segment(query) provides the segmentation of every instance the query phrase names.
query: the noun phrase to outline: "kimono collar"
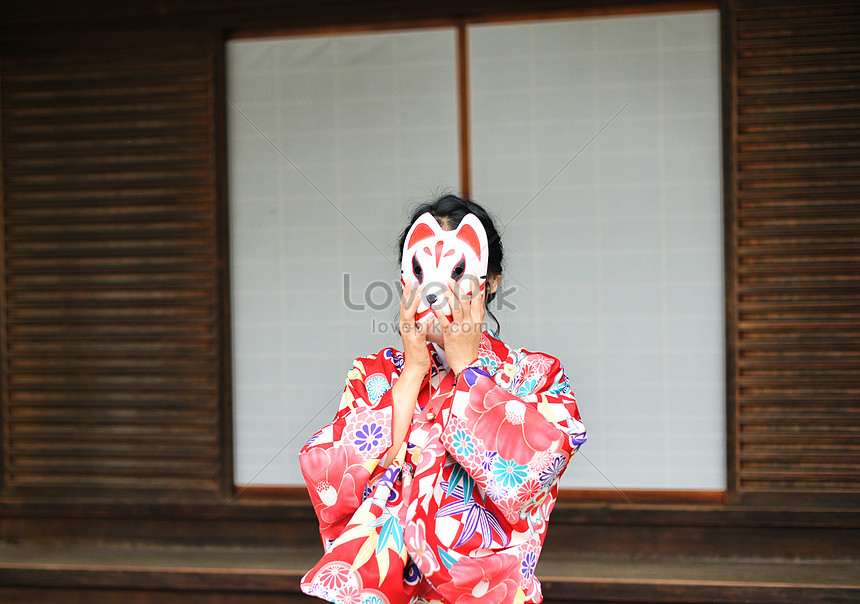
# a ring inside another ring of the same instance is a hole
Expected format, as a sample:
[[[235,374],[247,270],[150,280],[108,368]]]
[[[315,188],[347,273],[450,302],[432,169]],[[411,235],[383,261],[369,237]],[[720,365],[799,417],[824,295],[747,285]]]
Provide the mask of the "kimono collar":
[[[437,344],[432,342],[428,342],[428,352],[430,355],[431,360],[438,372],[450,370],[443,348]]]
[[[428,351],[433,365],[440,374],[443,371],[450,371],[450,367],[447,361],[444,350],[442,347],[437,344],[429,341],[427,344]],[[482,339],[487,339],[491,342],[494,340],[498,341],[498,338],[496,334],[493,330],[484,330],[482,334]]]

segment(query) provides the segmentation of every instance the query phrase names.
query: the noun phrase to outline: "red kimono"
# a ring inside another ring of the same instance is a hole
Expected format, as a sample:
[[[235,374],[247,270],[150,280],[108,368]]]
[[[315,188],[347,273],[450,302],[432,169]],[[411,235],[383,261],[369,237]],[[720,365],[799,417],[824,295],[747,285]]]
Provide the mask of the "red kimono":
[[[558,489],[557,484],[570,459],[587,437],[569,383],[558,360],[548,355],[510,348],[486,331],[481,336],[479,360],[461,373],[458,381],[430,343],[431,375],[419,394],[411,428],[394,461],[386,468],[379,466],[391,445],[392,388],[403,366],[403,354],[391,347],[357,360],[348,374],[340,408],[332,423],[319,430],[300,451],[299,460],[320,525],[325,555],[302,579],[301,588],[307,594],[340,604],[409,604],[414,603],[501,604],[542,601],[541,588],[534,572]],[[427,409],[437,410],[433,421],[425,419]]]

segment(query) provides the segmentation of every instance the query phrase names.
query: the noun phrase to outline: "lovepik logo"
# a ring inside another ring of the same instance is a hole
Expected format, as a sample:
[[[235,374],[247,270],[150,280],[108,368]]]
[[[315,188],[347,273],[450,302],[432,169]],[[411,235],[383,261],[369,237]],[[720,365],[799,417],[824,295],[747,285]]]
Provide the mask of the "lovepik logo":
[[[399,301],[401,294],[400,281],[391,281],[376,280],[367,284],[357,296],[352,291],[352,277],[350,273],[343,273],[342,289],[343,301],[346,308],[353,311],[363,311],[370,310],[377,311],[389,309],[396,310],[399,306]],[[517,306],[513,298],[518,289],[515,285],[506,289],[498,288],[495,296],[489,304],[492,309],[502,310],[517,311]],[[443,291],[447,288],[447,284],[435,283],[430,283],[423,285],[428,291]],[[416,290],[410,295],[415,295],[420,290]],[[455,295],[455,303],[460,299]],[[410,303],[411,299],[405,302]]]

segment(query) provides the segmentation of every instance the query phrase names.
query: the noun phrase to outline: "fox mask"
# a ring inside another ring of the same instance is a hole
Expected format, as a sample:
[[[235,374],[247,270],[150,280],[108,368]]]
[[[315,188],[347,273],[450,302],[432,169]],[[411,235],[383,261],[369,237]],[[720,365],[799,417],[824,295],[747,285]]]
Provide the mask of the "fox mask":
[[[415,294],[421,296],[414,321],[431,321],[435,316],[431,308],[439,308],[448,320],[452,321],[451,309],[444,294],[448,287],[448,280],[452,279],[460,284],[465,299],[471,299],[485,289],[488,262],[488,239],[482,223],[473,213],[465,215],[458,227],[451,231],[444,230],[430,213],[426,212],[419,217],[411,227],[405,239],[401,267],[401,281],[403,285],[412,281]]]

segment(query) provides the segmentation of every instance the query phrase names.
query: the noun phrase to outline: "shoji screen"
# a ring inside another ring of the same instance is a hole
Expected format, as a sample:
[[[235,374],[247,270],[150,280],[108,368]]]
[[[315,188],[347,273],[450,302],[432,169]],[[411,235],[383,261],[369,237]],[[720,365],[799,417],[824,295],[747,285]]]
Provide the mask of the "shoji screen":
[[[474,198],[495,207],[505,229],[508,258],[506,306],[500,311],[503,338],[514,345],[548,352],[561,358],[573,383],[590,439],[562,485],[569,487],[610,487],[607,479],[621,488],[718,489],[725,488],[725,429],[720,151],[718,13],[713,11],[470,27],[469,33]]]
[[[389,300],[399,276],[394,243],[403,222],[404,203],[425,198],[440,186],[456,187],[459,180],[455,39],[454,30],[419,30],[407,32],[235,41],[227,45],[229,154],[233,299],[236,465],[237,484],[302,484],[295,454],[311,434],[333,417],[352,360],[400,341],[392,327],[397,299]]]

